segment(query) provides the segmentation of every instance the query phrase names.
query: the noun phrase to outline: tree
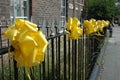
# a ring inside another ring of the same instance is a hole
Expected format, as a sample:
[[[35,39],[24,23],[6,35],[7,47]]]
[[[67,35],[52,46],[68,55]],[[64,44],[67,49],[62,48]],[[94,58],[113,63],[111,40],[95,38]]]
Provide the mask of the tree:
[[[88,16],[86,17],[91,18],[99,19],[103,19],[107,20],[105,19],[109,20],[114,16],[115,8],[115,0],[88,0],[87,4],[86,5],[87,9],[86,7],[87,13]]]
[[[117,0],[115,4],[115,14],[116,16],[120,16],[120,0]]]

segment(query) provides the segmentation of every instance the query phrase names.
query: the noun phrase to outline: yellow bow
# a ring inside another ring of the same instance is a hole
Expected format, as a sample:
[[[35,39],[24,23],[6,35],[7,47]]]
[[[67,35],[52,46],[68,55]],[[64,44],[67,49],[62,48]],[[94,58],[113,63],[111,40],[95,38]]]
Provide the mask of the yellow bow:
[[[83,31],[79,26],[80,26],[80,21],[76,18],[69,18],[67,24],[66,22],[66,27],[69,38],[74,40],[79,38],[82,34],[82,30]]]
[[[96,24],[91,21],[85,20],[83,24],[84,28],[85,28],[84,31],[86,35],[88,35],[97,31],[97,27]]]
[[[96,31],[100,37],[101,34],[98,32],[101,31],[102,32],[104,27],[107,27],[109,25],[109,21],[100,20],[96,21],[95,19],[91,19],[90,21],[86,20],[84,21],[83,25],[85,29],[84,30],[85,34],[88,35],[94,33],[95,33],[96,36]]]
[[[12,46],[15,48],[14,53],[14,58],[17,62],[17,66],[25,67],[27,75],[28,75],[29,79],[30,79],[27,69],[31,67],[39,64],[43,61],[44,61],[44,55],[46,48],[48,44],[48,43],[45,37],[41,31],[38,31],[37,26],[37,25],[30,22],[26,20],[16,19],[15,24],[11,25],[4,31],[4,35],[9,39],[10,39]]]

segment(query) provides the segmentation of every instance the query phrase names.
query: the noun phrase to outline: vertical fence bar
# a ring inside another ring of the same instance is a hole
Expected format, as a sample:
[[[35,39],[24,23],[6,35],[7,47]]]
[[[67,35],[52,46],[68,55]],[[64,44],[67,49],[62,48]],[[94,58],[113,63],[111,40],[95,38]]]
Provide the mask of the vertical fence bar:
[[[47,79],[49,80],[49,50],[50,50],[48,45],[47,50]]]
[[[78,80],[81,80],[81,60],[82,56],[81,58],[82,48],[81,43],[81,39],[79,39],[78,42]]]
[[[91,74],[92,68],[91,70],[92,64],[92,57],[93,49],[92,44],[93,46],[92,41],[92,37],[90,35],[90,64],[89,62],[90,66],[89,64],[90,68],[90,73],[88,74]]]
[[[47,80],[49,80],[49,45],[47,48]]]
[[[1,78],[4,80],[4,76],[3,73],[4,75],[3,66],[4,68],[3,63],[3,55],[0,56],[1,60],[1,70],[2,68],[1,73],[2,73]],[[1,29],[2,31],[2,26],[0,26],[0,44],[0,48],[2,48],[2,34],[1,33],[2,33]]]
[[[8,59],[9,65],[9,79],[11,80],[11,59],[9,55],[9,61]],[[8,42],[8,46],[10,46],[9,43],[9,39]]]
[[[35,80],[34,73],[34,67],[32,67],[30,68],[31,78],[33,80]]]
[[[67,54],[66,49],[67,49],[66,46],[67,48],[66,43],[66,35],[64,35],[64,80],[66,80],[66,75],[67,77],[66,72],[66,52]]]
[[[86,53],[85,51],[86,55],[86,78],[84,78],[88,80],[89,68],[90,55],[90,52],[89,41],[90,40],[88,35],[85,42],[86,46]]]
[[[58,80],[60,80],[60,52],[61,48],[60,45],[61,47],[60,43],[60,39],[61,39],[59,35],[58,40],[58,49],[57,62],[57,76]]]
[[[41,63],[39,66],[39,76],[40,78],[38,79],[42,80],[41,73]]]
[[[49,64],[50,58],[49,60],[50,55],[49,57],[49,52],[50,48],[49,50],[50,47],[48,45],[47,50],[47,76],[48,74],[47,79],[49,80],[50,76],[49,78]],[[46,28],[47,30],[47,36],[49,36],[50,26],[49,28],[47,24]]]
[[[71,76],[70,72],[71,74],[71,70],[70,67],[71,69],[70,65],[71,67],[70,61],[71,57],[70,59],[71,55],[70,57],[71,51],[70,52],[71,49],[70,40],[68,40],[68,80],[70,80],[70,74]]]
[[[57,60],[58,56],[58,38],[54,39],[56,40],[56,47],[55,45],[56,49],[55,47],[56,53],[55,51],[56,55],[55,53],[56,57],[55,60],[56,58],[55,62],[56,60],[55,65],[55,69],[56,79],[58,75],[57,72],[57,64],[58,60],[57,62],[58,58]]]
[[[76,40],[73,40],[72,43],[72,80],[76,80]]]
[[[9,65],[9,79],[11,80],[11,60],[9,55],[9,61],[8,59]],[[6,21],[6,29],[9,24],[8,21]],[[7,40],[8,46],[9,47],[10,47],[9,40]]]
[[[84,67],[85,65],[84,73],[85,77],[84,75],[85,80],[86,80],[87,72],[87,61],[88,57],[87,56],[88,50],[88,46],[87,42],[88,40],[88,36],[86,36],[84,44],[85,44],[84,50],[85,48],[84,56],[85,60],[84,58]]]
[[[94,40],[92,36],[91,41],[92,41],[91,44],[92,44],[91,47],[92,48],[91,53],[91,72],[92,70],[94,57]]]
[[[25,68],[23,70],[24,72],[23,77],[24,75],[24,80],[26,80]]]
[[[18,72],[17,63],[14,59],[14,80],[18,80]]]
[[[52,66],[52,80],[54,80],[54,38],[51,39],[51,40],[52,52],[51,50],[52,54],[52,62],[51,60],[52,64],[51,62]]]
[[[2,32],[1,29],[2,31],[2,26],[0,24],[0,48],[2,48]]]
[[[86,48],[86,36],[84,34],[83,41],[83,80],[86,80],[86,52],[85,54]]]
[[[87,73],[88,71],[87,75],[87,79],[89,79],[90,72],[90,68],[91,58],[91,40],[90,39],[91,37],[89,35],[89,37],[88,40],[89,38],[88,43],[88,54],[87,55],[88,59],[87,62],[88,60],[87,67]]]
[[[92,35],[90,38],[91,42],[91,46],[90,44],[91,50],[91,55],[90,62],[91,60],[90,65],[90,73],[92,70],[92,66],[93,56],[92,58],[93,54],[93,52],[94,46],[93,48],[94,43],[93,45],[93,40]]]
[[[3,59],[3,55],[1,55],[1,59],[2,67],[2,80],[4,80],[4,68]]]
[[[79,78],[78,73],[78,66],[79,68],[78,63],[78,57],[79,59],[78,54],[79,54],[78,51],[78,40],[80,39],[77,39],[76,42],[76,80],[78,80],[78,76]]]
[[[46,66],[45,66],[45,58],[44,58],[44,62],[42,62],[42,73],[44,73],[42,74],[43,75],[43,80],[47,80],[45,78],[46,71],[45,68]],[[45,57],[45,56],[44,56]]]
[[[55,45],[56,43],[55,48],[55,78],[56,80],[58,75],[57,72],[57,64],[58,52],[58,46],[59,42],[58,44],[58,38],[56,37],[55,40]],[[55,31],[56,36],[57,35],[58,33],[58,28],[56,20],[55,23],[55,27],[54,25]]]
[[[42,80],[42,75],[41,77],[42,74],[42,70],[41,72],[42,66],[41,68],[42,64],[39,64],[39,80]],[[38,24],[37,28],[38,26],[38,30],[41,30],[42,28],[42,24],[40,20],[38,23]],[[43,23],[44,25],[44,22]]]
[[[46,63],[45,59],[45,55],[44,58],[44,62],[42,64],[42,69],[43,73],[42,71],[43,75],[42,73],[43,77],[43,80],[47,80],[45,78],[46,72],[45,68],[46,66],[45,61]],[[42,31],[45,35],[46,33],[46,20],[44,20],[42,26]]]
[[[81,57],[81,77],[80,75],[81,79],[82,80],[84,80],[84,68],[83,63],[84,65],[84,59],[83,61],[84,57],[83,59],[84,53],[84,38],[82,36],[81,43],[82,41],[81,46],[82,47],[81,50],[82,50]]]

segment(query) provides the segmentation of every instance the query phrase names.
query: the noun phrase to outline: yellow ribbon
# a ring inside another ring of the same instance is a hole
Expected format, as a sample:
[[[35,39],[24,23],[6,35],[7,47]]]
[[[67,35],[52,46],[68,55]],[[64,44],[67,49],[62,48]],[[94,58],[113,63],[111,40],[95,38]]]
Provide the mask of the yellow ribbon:
[[[92,22],[91,22],[87,20],[85,20],[83,24],[84,28],[85,28],[84,31],[86,35],[88,35],[92,33],[96,32],[97,27],[96,29],[95,26]]]
[[[103,28],[108,26],[109,25],[109,21],[99,20],[97,21],[94,19],[89,20],[91,21],[85,20],[83,24],[84,28],[84,31],[86,35],[88,35],[94,33],[96,34],[94,35],[97,35],[96,32],[98,33],[98,36],[102,36],[99,32],[99,31],[103,32]]]
[[[4,32],[5,37],[6,37],[10,40],[13,47],[15,48],[14,52],[13,56],[14,54],[14,58],[17,62],[17,66],[20,67],[25,67],[26,71],[27,74],[29,79],[30,79],[27,69],[31,67],[39,64],[43,61],[44,61],[44,54],[47,47],[48,43],[45,37],[41,31],[38,31],[37,26],[37,25],[26,20],[16,19],[15,24],[9,26]]]
[[[67,24],[66,22],[66,27],[67,31],[66,31],[68,34],[69,38],[74,40],[79,38],[82,34],[82,30],[83,31],[79,26],[80,26],[80,21],[76,18],[71,18],[71,16],[68,20]]]

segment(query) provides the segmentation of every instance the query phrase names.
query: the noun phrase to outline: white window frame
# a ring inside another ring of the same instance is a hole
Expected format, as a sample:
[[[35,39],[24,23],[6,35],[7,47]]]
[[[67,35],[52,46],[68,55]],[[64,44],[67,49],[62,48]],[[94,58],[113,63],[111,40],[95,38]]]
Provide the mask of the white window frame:
[[[24,19],[28,19],[29,17],[29,0],[10,0],[10,16],[11,20],[14,20],[16,18]],[[26,12],[27,12],[25,17],[24,14],[25,16],[24,11],[25,11],[24,8],[24,1],[26,1],[27,2],[26,7],[27,5],[26,10],[27,8]],[[19,14],[19,15],[18,16],[18,14]]]
[[[62,0],[61,0],[61,11],[60,22],[62,27],[65,27],[66,19],[66,0]],[[64,3],[62,2],[64,1]]]

